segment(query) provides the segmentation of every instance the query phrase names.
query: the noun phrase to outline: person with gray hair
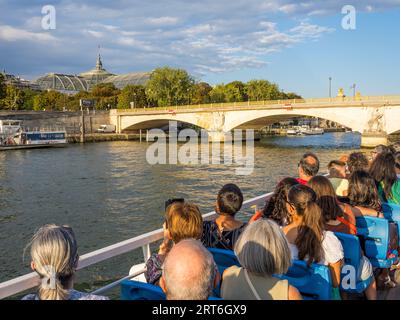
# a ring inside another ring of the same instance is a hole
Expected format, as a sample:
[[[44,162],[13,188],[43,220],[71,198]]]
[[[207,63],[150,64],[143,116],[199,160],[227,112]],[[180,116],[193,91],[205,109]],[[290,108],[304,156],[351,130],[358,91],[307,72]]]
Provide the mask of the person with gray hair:
[[[219,278],[215,263],[211,254],[198,240],[192,239],[186,239],[181,241],[172,248],[167,257],[164,263],[162,276],[160,280],[160,285],[165,293],[168,300],[207,300],[213,289],[219,281]]]
[[[291,264],[291,254],[288,242],[285,236],[278,225],[273,221],[266,219],[261,219],[247,226],[235,246],[235,253],[240,263],[241,267],[233,266],[225,270],[222,277],[221,296],[223,299],[236,300],[301,300],[302,298],[297,289],[289,284],[287,280],[281,280],[273,277],[273,274],[285,274]]]
[[[108,300],[107,297],[95,295],[77,291],[73,289],[73,281],[79,259],[77,244],[73,230],[67,226],[58,226],[53,224],[49,224],[41,227],[34,235],[30,243],[31,263],[31,268],[40,276],[41,282],[36,294],[29,294],[23,297],[22,300]]]

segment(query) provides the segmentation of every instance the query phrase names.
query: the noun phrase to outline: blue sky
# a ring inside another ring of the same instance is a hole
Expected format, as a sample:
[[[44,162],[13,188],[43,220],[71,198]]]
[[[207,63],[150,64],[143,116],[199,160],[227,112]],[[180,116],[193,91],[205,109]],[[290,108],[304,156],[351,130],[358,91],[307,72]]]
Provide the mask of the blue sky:
[[[400,39],[400,0],[351,1],[311,0],[292,1],[288,0],[208,0],[196,1],[174,0],[141,1],[115,0],[68,1],[0,0],[0,68],[27,79],[32,79],[49,72],[76,74],[93,68],[100,43],[104,67],[111,72],[118,74],[137,71],[148,71],[160,66],[167,65],[186,69],[198,79],[214,84],[236,80],[265,79],[275,82],[286,91],[294,91],[305,97],[322,97],[328,95],[329,76],[333,77],[332,86],[334,94],[340,86],[350,95],[350,86],[356,82],[357,90],[366,95],[400,94],[400,69],[399,65]],[[43,30],[41,26],[42,15],[41,10],[44,5],[53,5],[56,10],[56,30]],[[344,16],[341,12],[343,5],[353,5],[356,9],[356,30],[343,30],[341,23]]]

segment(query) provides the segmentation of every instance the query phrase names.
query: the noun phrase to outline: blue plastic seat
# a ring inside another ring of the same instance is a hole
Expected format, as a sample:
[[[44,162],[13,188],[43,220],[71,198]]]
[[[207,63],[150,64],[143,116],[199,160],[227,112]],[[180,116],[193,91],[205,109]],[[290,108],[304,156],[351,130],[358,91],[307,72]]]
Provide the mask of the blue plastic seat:
[[[166,300],[166,296],[162,289],[158,286],[151,284],[146,283],[133,280],[125,280],[121,282],[121,300]],[[210,296],[207,300],[223,300],[222,298],[214,296]]]
[[[324,300],[330,300],[332,297],[332,283],[330,271],[328,267],[323,265],[313,263],[309,267],[306,262],[307,261],[295,260],[285,275],[273,275],[280,279],[288,279],[289,284],[297,288],[302,295],[303,299]]]
[[[240,264],[234,252],[235,251],[222,249],[214,248],[207,248],[207,249],[213,256],[215,262],[218,268],[218,270],[222,278],[222,276],[223,272],[228,268],[234,265],[239,266],[240,266]],[[215,297],[219,297],[220,295],[220,283],[219,283],[216,288],[213,289],[213,296]]]
[[[155,285],[137,281],[131,280],[125,280],[121,282],[121,300],[165,300],[166,297],[163,291],[160,287]]]
[[[354,267],[356,277],[361,271],[360,259],[362,255],[359,238],[357,236],[341,233],[335,233],[336,237],[341,241],[344,251],[344,259],[345,265],[350,265]],[[361,293],[367,289],[371,282],[373,275],[368,279],[363,281],[356,279],[354,288],[348,288],[344,289],[341,282],[341,290],[350,293]],[[347,269],[343,267],[342,270],[342,274],[341,278],[349,274],[347,272],[343,272]]]
[[[222,249],[214,248],[207,248],[207,249],[213,256],[215,262],[221,275],[223,274],[224,270],[234,265],[239,266],[240,266],[240,264],[234,252],[235,251]]]
[[[368,257],[371,263],[374,267],[381,268],[389,268],[395,262],[396,258],[387,259],[387,254],[389,250],[389,222],[387,219],[364,216],[365,217],[357,217],[356,221],[357,229],[357,235],[362,237],[365,241],[365,256]]]
[[[393,204],[389,203],[384,203],[382,204],[382,208],[385,218],[390,222],[398,223],[397,224],[397,228],[399,236],[399,247],[400,245],[400,205]]]

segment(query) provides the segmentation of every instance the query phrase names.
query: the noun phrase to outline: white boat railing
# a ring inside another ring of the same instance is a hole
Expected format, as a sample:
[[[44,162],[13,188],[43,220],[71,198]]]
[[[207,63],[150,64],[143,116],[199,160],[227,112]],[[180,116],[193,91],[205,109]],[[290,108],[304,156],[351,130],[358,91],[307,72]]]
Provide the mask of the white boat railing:
[[[150,248],[151,244],[160,240],[163,238],[163,229],[161,228],[142,235],[126,240],[117,243],[94,251],[81,256],[79,262],[77,270],[79,270],[109,259],[132,251],[139,248],[142,248],[144,259],[144,263],[149,258],[151,253]],[[0,283],[0,299],[6,298],[28,290],[39,285],[40,278],[35,271],[22,276]],[[254,206],[257,208],[264,206],[265,202],[273,193],[269,193],[244,201],[242,208],[242,211],[248,210]],[[94,291],[93,293],[102,293],[111,289],[119,285],[123,280],[135,277],[145,272],[145,269],[139,271],[118,280]],[[214,211],[203,215],[204,220],[209,220],[214,218],[218,215]]]

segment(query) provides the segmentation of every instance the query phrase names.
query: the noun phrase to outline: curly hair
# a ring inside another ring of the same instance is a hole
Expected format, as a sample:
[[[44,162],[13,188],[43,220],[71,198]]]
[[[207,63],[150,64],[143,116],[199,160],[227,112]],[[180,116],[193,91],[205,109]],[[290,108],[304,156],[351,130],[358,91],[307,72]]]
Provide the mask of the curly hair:
[[[295,185],[299,184],[297,180],[293,178],[287,177],[280,181],[277,185],[272,196],[265,206],[263,210],[263,217],[274,220],[278,225],[282,226],[286,224],[291,222],[291,217],[287,211],[286,204],[288,193],[291,187]]]

